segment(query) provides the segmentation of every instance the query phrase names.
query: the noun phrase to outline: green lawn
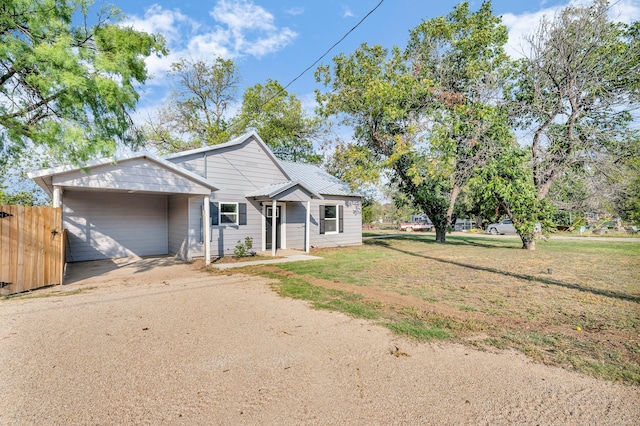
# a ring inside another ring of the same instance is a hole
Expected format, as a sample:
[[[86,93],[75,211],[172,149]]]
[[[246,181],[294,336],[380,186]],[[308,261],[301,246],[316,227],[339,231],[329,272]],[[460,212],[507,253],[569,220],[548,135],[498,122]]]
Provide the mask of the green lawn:
[[[539,241],[536,251],[524,251],[518,238],[463,236],[448,236],[446,244],[436,244],[434,233],[410,233],[367,240],[359,247],[314,250],[312,254],[322,256],[323,260],[287,263],[265,267],[243,268],[242,271],[271,276],[278,279],[277,290],[283,295],[311,300],[317,308],[338,310],[357,317],[372,319],[398,333],[422,340],[445,339],[485,348],[514,348],[541,362],[574,368],[597,377],[640,384],[640,244],[632,241],[624,242],[559,240]]]

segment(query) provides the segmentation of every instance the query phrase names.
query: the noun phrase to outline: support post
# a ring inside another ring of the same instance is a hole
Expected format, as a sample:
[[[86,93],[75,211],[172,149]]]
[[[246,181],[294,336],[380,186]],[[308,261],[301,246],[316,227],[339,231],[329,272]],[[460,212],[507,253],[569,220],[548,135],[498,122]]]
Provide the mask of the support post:
[[[204,245],[205,265],[210,265],[211,261],[211,236],[210,215],[210,211],[209,196],[205,195],[203,198],[203,215],[202,222],[203,220],[204,240]]]
[[[272,215],[271,219],[272,223],[271,222],[272,228],[271,227],[272,232],[272,256],[275,257],[276,255],[277,238],[276,219],[277,207],[276,200],[272,200]]]
[[[61,207],[62,195],[62,190],[60,186],[54,186],[53,189],[53,194],[52,207],[57,208]]]
[[[310,205],[311,203],[309,199],[306,203],[306,219],[305,234],[306,232],[305,241],[305,252],[309,253],[310,251]]]

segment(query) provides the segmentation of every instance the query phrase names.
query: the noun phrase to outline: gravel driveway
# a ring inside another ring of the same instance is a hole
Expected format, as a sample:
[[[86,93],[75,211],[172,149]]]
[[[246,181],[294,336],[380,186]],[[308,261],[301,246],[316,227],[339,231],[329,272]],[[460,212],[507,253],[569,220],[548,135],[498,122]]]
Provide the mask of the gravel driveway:
[[[0,300],[0,424],[14,425],[133,424],[231,425],[236,424],[344,424],[355,425],[396,424],[579,425],[633,425],[640,419],[640,388],[605,382],[565,370],[536,364],[515,352],[489,353],[451,344],[418,344],[398,338],[382,327],[337,313],[310,309],[305,302],[278,297],[263,279],[241,275],[208,275],[196,267],[164,258],[129,262],[96,262],[70,266],[70,284],[33,293],[52,296]],[[56,292],[83,291],[65,296]]]

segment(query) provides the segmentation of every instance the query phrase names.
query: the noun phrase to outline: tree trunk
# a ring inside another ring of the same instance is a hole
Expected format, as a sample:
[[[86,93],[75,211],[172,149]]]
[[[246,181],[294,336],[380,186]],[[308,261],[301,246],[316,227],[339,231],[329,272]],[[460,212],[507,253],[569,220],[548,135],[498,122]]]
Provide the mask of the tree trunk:
[[[435,225],[436,237],[436,242],[439,243],[445,243],[446,241],[446,233],[447,227],[446,225],[440,226]]]
[[[521,239],[523,244],[522,249],[530,250],[534,251],[536,248],[536,244],[535,237],[531,236],[530,237],[526,236],[521,236]]]
[[[458,185],[454,185],[454,186],[451,192],[449,207],[448,207],[446,215],[447,220],[447,224],[453,227],[455,227],[455,223],[452,223],[452,220],[453,212],[457,198],[460,192],[460,188]]]

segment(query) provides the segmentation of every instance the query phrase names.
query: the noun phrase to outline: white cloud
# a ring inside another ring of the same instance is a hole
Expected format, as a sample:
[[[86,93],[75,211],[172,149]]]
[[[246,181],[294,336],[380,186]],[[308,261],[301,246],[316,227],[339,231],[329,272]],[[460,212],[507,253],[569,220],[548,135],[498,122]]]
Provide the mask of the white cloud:
[[[143,17],[131,16],[125,21],[124,25],[131,26],[135,29],[151,33],[158,33],[163,35],[169,44],[177,43],[183,37],[182,33],[186,28],[187,32],[195,31],[201,26],[178,10],[169,10],[163,9],[160,5],[154,4],[146,10]]]
[[[343,6],[343,12],[342,17],[344,18],[355,17],[355,15],[348,6]]]
[[[511,13],[504,14],[502,17],[503,24],[507,26],[509,34],[509,40],[505,49],[507,54],[514,58],[521,58],[527,54],[527,45],[525,38],[533,33],[543,18],[551,19],[557,12],[561,10],[561,6],[543,9],[532,13],[526,13],[519,15],[515,15]]]
[[[183,58],[207,59],[218,57],[233,59],[248,55],[259,57],[278,51],[291,44],[297,37],[297,33],[286,27],[281,28],[276,25],[274,16],[263,8],[248,0],[219,0],[209,14],[214,22],[200,22],[186,16],[178,9],[168,10],[156,4],[148,8],[142,17],[133,15],[123,24],[142,31],[158,33],[164,36],[170,51],[169,55],[163,58],[150,57],[146,62],[150,73],[155,77],[149,84],[158,84],[171,64]]]
[[[609,13],[610,19],[628,24],[640,20],[640,1],[636,0],[626,0],[614,4]]]
[[[129,16],[123,25],[147,32],[160,34],[167,40],[168,55],[160,58],[154,56],[147,58],[146,62],[150,77],[141,96],[140,107],[134,115],[134,120],[139,123],[144,121],[149,114],[153,115],[155,109],[164,103],[164,99],[158,99],[158,94],[167,94],[168,85],[167,72],[172,64],[184,58],[209,61],[219,57],[227,59],[236,59],[248,56],[259,58],[278,51],[293,43],[299,34],[286,27],[278,27],[274,15],[250,0],[218,0],[209,13],[199,20],[186,16],[178,9],[166,9],[159,5],[155,4],[148,8],[142,16]],[[299,14],[305,12],[301,7],[286,11],[291,14]]]
[[[295,16],[304,14],[305,9],[303,8],[305,7],[295,7],[285,10],[285,13],[291,15]]]
[[[527,44],[524,39],[535,31],[538,25],[543,18],[552,19],[563,8],[569,5],[574,6],[582,5],[587,6],[593,3],[591,0],[572,0],[566,4],[542,9],[536,12],[526,13],[518,15],[510,13],[502,15],[502,23],[507,26],[509,33],[509,41],[506,47],[507,54],[514,58],[519,58],[526,54],[526,48]],[[621,22],[630,23],[640,19],[640,0],[622,0],[612,5],[609,14],[610,19]]]

